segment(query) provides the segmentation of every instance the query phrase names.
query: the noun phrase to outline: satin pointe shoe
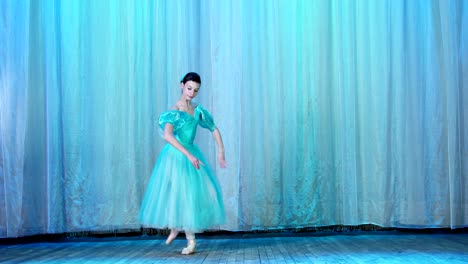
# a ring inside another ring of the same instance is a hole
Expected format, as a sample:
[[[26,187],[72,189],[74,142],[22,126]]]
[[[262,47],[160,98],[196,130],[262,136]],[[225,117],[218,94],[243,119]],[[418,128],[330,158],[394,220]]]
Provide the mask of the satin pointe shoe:
[[[189,240],[187,246],[188,247],[183,248],[182,252],[180,253],[184,255],[189,255],[195,253],[195,250],[196,244],[195,240]]]

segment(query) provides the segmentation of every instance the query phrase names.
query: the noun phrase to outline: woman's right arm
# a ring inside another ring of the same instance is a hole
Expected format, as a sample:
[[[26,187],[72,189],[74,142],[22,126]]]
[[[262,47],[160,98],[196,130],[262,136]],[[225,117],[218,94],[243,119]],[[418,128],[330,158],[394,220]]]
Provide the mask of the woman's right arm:
[[[173,133],[174,128],[172,124],[168,123],[166,123],[164,127],[164,139],[178,150],[187,157],[195,168],[198,169],[200,168],[200,165],[205,165],[200,161],[187,150],[174,136]]]

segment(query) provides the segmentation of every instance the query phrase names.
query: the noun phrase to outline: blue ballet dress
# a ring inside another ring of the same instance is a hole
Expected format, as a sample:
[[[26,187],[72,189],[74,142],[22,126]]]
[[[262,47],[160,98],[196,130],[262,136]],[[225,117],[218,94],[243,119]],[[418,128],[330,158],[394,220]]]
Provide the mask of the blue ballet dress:
[[[200,232],[207,229],[218,228],[220,224],[225,223],[225,214],[220,185],[208,162],[198,147],[193,144],[198,124],[214,132],[216,126],[210,113],[199,104],[194,108],[194,117],[183,111],[172,110],[162,113],[159,118],[159,126],[163,131],[166,123],[172,124],[174,128],[174,135],[177,139],[189,152],[205,164],[198,170],[194,167],[187,157],[170,144],[166,144],[161,151],[149,181],[139,214],[139,220],[143,226],[157,228],[166,228],[196,232]]]

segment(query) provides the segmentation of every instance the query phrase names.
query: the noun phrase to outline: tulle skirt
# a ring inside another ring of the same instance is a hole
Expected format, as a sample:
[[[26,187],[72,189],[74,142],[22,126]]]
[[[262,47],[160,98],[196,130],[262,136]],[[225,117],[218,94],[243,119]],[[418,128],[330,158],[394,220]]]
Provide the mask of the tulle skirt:
[[[172,146],[167,144],[162,150],[154,168],[146,190],[139,214],[139,220],[143,226],[157,228],[166,228],[182,230],[194,232],[200,232],[207,229],[219,228],[219,225],[225,222],[225,214],[221,190],[219,183],[208,163],[199,149],[196,145],[183,146],[206,165],[197,170],[190,162],[186,156]]]

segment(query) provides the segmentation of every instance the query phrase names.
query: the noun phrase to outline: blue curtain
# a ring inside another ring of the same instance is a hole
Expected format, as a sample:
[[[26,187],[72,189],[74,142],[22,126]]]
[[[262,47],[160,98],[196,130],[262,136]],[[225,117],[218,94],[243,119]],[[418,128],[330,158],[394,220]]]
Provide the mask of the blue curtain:
[[[179,79],[188,71],[199,71],[203,82],[197,101],[211,111],[225,141],[228,169],[216,168],[215,144],[207,131],[199,131],[197,142],[215,167],[222,186],[228,221],[221,229],[239,231],[341,225],[374,224],[387,227],[468,227],[468,109],[468,0],[311,1],[187,0],[165,1],[59,1],[0,0],[0,238],[49,233],[138,229],[137,213],[155,160],[164,142],[160,137],[156,123],[158,115],[179,98]]]

